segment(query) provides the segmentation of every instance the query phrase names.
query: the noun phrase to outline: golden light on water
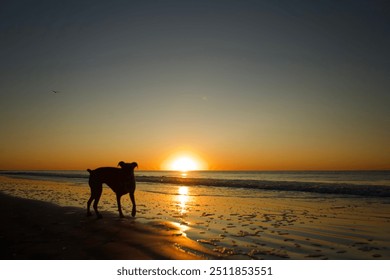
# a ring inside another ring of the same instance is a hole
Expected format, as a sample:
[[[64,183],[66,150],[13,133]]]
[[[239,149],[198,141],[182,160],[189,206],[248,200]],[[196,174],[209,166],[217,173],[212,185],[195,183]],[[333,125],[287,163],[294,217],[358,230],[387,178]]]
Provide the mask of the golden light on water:
[[[185,220],[187,209],[187,205],[189,201],[190,197],[189,196],[189,188],[185,186],[180,186],[178,189],[176,200],[178,209],[178,211],[181,217],[181,222],[176,224],[178,227],[183,235],[186,236],[185,232],[189,229],[188,224]]]
[[[188,187],[182,186],[178,188],[178,195],[179,193],[178,199],[180,210],[180,214],[184,214],[186,211],[186,205],[189,199],[188,192]]]
[[[188,194],[188,187],[184,186],[180,186],[178,191],[179,195],[187,196]]]

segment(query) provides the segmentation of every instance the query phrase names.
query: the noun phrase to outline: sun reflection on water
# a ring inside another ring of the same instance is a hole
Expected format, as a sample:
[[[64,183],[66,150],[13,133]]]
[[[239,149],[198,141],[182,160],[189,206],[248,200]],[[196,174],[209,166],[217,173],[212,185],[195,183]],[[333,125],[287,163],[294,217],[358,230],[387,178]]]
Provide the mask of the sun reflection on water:
[[[185,232],[189,229],[188,224],[185,220],[186,215],[187,211],[187,205],[190,197],[189,196],[189,188],[185,186],[182,186],[178,187],[176,199],[178,210],[180,217],[181,221],[177,224],[182,234],[185,235]]]
[[[178,190],[179,195],[187,196],[188,194],[188,187],[184,186],[180,186]]]
[[[188,200],[189,200],[188,191],[188,187],[184,186],[180,186],[178,190],[178,194],[179,194],[178,198],[180,210],[180,214],[183,214],[187,212],[186,208]]]

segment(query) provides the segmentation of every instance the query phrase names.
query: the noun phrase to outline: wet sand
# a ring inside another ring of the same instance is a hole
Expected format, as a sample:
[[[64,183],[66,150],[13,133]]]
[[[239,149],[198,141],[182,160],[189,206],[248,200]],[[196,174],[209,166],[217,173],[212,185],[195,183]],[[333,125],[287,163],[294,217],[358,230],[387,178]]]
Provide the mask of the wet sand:
[[[135,259],[139,260],[158,259],[205,259],[214,258],[215,254],[204,249],[199,244],[184,237],[176,227],[166,223],[159,223],[144,225],[133,220],[119,219],[114,214],[108,214],[104,220],[87,219],[83,209],[72,207],[62,207],[51,203],[14,197],[0,194],[0,216],[2,223],[0,237],[0,259],[37,259],[48,260],[55,259],[59,260],[74,259]]]
[[[0,259],[40,259],[47,260],[54,259],[58,260],[67,259],[135,259],[139,260],[158,259],[215,259],[216,254],[184,236],[178,227],[171,223],[162,221],[143,224],[132,218],[120,219],[117,214],[107,211],[103,211],[104,219],[97,220],[93,217],[86,217],[86,212],[84,208],[79,207],[78,199],[85,200],[87,188],[83,189],[64,183],[4,178],[0,178],[0,216],[1,222],[0,239]],[[67,201],[71,201],[70,206],[63,206]],[[18,196],[12,196],[4,193],[13,193]]]
[[[131,208],[128,196],[121,199],[126,219],[118,219],[115,197],[111,190],[105,189],[99,205],[104,218],[98,221],[93,217],[86,218],[85,206],[90,193],[87,184],[74,184],[0,177],[0,207],[2,221],[0,243],[3,249],[2,259],[304,259],[390,259],[390,198],[369,198],[288,192],[265,192],[261,197],[251,198],[250,194],[237,196],[222,188],[206,189],[201,187],[164,185],[142,183],[137,185],[136,198],[138,202],[137,218],[129,217]],[[207,192],[216,194],[224,190],[226,195],[202,195]],[[159,188],[169,188],[169,192],[157,192]]]

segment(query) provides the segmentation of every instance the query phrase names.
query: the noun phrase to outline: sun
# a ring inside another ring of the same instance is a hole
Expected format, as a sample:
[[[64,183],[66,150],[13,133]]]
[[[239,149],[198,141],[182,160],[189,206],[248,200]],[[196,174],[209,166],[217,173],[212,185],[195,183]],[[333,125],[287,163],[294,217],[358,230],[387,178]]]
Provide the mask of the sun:
[[[170,168],[172,170],[184,172],[196,170],[199,170],[199,166],[195,161],[195,160],[191,158],[186,156],[182,156],[172,161]]]
[[[187,151],[182,152],[177,152],[173,153],[164,160],[161,164],[161,170],[178,171],[184,173],[189,171],[208,170],[208,165],[206,161],[205,161],[195,153]]]

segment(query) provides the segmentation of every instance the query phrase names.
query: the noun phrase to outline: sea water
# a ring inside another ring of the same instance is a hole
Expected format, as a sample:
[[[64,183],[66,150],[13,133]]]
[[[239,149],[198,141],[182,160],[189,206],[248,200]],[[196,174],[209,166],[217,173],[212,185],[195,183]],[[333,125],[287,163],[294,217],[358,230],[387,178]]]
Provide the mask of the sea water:
[[[135,173],[137,183],[147,183],[152,186],[154,191],[164,192],[163,185],[173,185],[196,186],[225,188],[225,192],[231,191],[236,192],[244,192],[248,190],[262,190],[285,191],[337,194],[390,197],[390,171],[192,171],[188,172],[166,171],[140,171],[136,170]],[[62,181],[87,185],[89,176],[88,172],[79,170],[71,171],[50,170],[50,171],[25,171],[0,171],[0,175],[32,179]]]

